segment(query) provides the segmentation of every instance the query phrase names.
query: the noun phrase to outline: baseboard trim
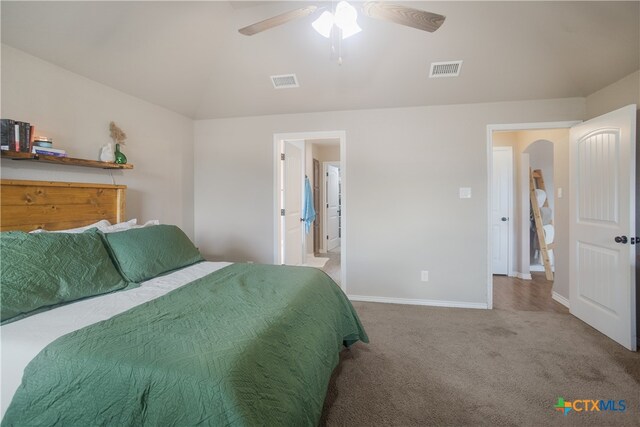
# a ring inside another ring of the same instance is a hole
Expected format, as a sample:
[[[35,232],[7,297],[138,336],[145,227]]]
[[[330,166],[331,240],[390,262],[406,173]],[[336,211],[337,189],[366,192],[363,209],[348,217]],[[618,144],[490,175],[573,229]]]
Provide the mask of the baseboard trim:
[[[523,273],[515,271],[511,271],[508,275],[508,277],[513,277],[525,280],[532,280],[532,277],[530,273]]]
[[[533,272],[545,272],[545,268],[543,265],[537,264],[534,264],[530,265],[530,271]],[[551,268],[552,272],[555,272],[555,266],[552,266]]]
[[[370,296],[354,295],[348,295],[348,298],[352,301],[387,303],[396,304],[430,306],[441,307],[458,308],[481,309],[487,309],[487,303],[458,302],[454,301],[430,300],[416,299],[394,298]]]
[[[564,297],[556,292],[554,291],[552,291],[552,299],[563,305],[569,309],[570,309],[570,304],[569,300]]]

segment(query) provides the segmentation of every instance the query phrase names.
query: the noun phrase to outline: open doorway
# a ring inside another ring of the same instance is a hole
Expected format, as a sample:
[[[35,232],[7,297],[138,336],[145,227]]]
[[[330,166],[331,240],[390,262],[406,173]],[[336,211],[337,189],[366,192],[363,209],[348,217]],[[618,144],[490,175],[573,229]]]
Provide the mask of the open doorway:
[[[345,291],[346,267],[346,214],[345,175],[346,168],[344,132],[315,132],[274,135],[274,190],[275,224],[274,228],[275,254],[275,264],[299,265],[318,268],[330,275]]]
[[[305,261],[303,265],[322,269],[340,285],[342,280],[342,255],[342,181],[340,139],[336,138],[325,138],[321,139],[309,139],[305,140],[307,168],[313,171],[309,176],[312,192],[316,217],[312,229],[306,236],[306,250]]]
[[[568,310],[553,300],[554,244],[556,226],[554,222],[556,187],[554,177],[554,143],[564,143],[568,137],[568,129],[495,131],[493,139],[493,185],[492,192],[494,237],[493,242],[493,291],[494,307],[500,309],[535,311],[568,312]],[[562,233],[568,235],[565,228]]]
[[[635,162],[637,105],[630,105],[584,122],[571,122],[488,126],[487,145],[489,212],[492,205],[493,147],[502,132],[516,132],[518,159],[522,160],[515,175],[519,182],[515,187],[521,189],[528,176],[531,182],[535,177],[534,171],[528,167],[536,147],[553,146],[552,172],[554,189],[538,200],[534,185],[530,187],[529,208],[525,204],[523,196],[518,204],[521,231],[529,219],[525,215],[531,206],[543,206],[553,198],[553,210],[549,213],[554,225],[553,242],[554,274],[551,286],[542,297],[549,303],[568,308],[570,313],[630,350],[635,351],[637,346],[636,326],[636,247],[631,246],[640,241],[636,236],[636,167]],[[499,308],[492,269],[489,263],[487,285],[487,308]],[[527,239],[523,236],[517,253],[520,271],[528,263],[527,269],[531,270],[530,246],[521,244]],[[531,292],[520,292],[520,297],[527,298],[542,286],[530,286],[537,278],[532,274],[534,281],[516,279],[522,283],[512,283],[512,287]],[[493,250],[492,229],[489,214],[487,230],[489,262]],[[508,309],[546,311],[535,304],[523,307],[503,307]],[[541,222],[538,232],[546,225]],[[634,236],[632,241],[626,235]]]
[[[490,145],[490,194],[489,200],[491,226],[490,247],[491,261],[488,293],[489,307],[533,311],[566,311],[568,291],[568,225],[567,221],[569,204],[563,193],[563,189],[568,186],[569,176],[568,171],[569,129],[572,123],[551,123],[490,126],[488,138]],[[557,263],[565,263],[559,270],[559,281],[549,280],[545,274],[541,248],[539,243],[531,196],[532,170],[544,178],[545,189],[533,191],[538,197],[536,206],[544,212],[544,223],[540,227],[543,241],[550,257],[552,271],[557,269]],[[501,226],[508,234],[508,240],[495,231]],[[498,258],[507,258],[506,264],[495,263]],[[501,265],[507,265],[507,270],[497,269]],[[505,167],[511,161],[512,168]],[[506,170],[509,178],[503,178]],[[509,194],[500,194],[501,189]]]

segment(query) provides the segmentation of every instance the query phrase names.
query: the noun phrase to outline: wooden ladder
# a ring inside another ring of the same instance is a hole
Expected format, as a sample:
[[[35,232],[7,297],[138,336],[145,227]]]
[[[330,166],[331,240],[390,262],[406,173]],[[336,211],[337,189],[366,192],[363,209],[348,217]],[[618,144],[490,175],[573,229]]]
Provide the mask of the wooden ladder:
[[[533,171],[530,167],[530,200],[534,218],[537,238],[539,243],[540,253],[544,266],[546,279],[552,281],[553,279],[553,274],[549,254],[550,247],[546,243],[542,219],[535,192],[536,189],[540,189],[546,192],[542,171],[537,169]],[[544,207],[548,207],[548,199],[549,195],[548,194],[543,205]]]

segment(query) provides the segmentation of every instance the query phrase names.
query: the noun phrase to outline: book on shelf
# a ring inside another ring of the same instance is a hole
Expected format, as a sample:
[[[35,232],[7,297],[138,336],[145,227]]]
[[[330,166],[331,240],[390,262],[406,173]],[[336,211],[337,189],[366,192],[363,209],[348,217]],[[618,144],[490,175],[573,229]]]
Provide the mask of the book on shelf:
[[[16,122],[16,125],[19,129],[20,138],[19,149],[20,152],[29,152],[30,148],[30,141],[31,137],[30,132],[30,124],[25,122]]]
[[[65,150],[46,147],[42,147],[34,146],[31,152],[35,154],[43,155],[47,155],[61,157],[67,157],[67,154]]]
[[[60,157],[68,157],[66,153],[59,153],[43,151],[39,151],[35,153],[35,154],[47,156]]]
[[[20,150],[20,127],[19,122],[14,122],[14,136],[13,140],[14,142],[14,146],[12,147],[14,151],[19,152]]]
[[[19,152],[30,152],[31,148],[32,134],[33,136],[32,130],[33,126],[29,123],[8,119],[0,119],[0,148],[3,150],[7,150]]]
[[[14,140],[15,132],[14,121],[10,119],[0,119],[0,147],[4,150],[11,150],[15,148],[15,144]]]
[[[37,151],[44,151],[53,152],[61,154],[66,154],[66,150],[62,149],[55,148],[51,147],[45,147],[35,146],[32,148],[32,152],[34,153]]]
[[[30,135],[29,142],[29,146],[27,152],[31,152],[31,150],[34,144],[35,134],[35,127],[34,125],[30,125],[29,127]]]

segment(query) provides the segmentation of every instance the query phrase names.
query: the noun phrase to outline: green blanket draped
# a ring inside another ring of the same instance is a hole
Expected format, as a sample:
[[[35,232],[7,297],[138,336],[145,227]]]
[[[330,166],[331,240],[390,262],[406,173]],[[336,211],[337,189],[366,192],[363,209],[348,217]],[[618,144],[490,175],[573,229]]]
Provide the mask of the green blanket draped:
[[[42,351],[26,368],[22,383],[4,417],[2,425],[124,426],[253,425],[288,426],[318,425],[331,373],[338,363],[341,346],[368,339],[355,311],[342,291],[326,274],[314,268],[242,264],[233,264],[172,292],[114,317],[59,338]]]

